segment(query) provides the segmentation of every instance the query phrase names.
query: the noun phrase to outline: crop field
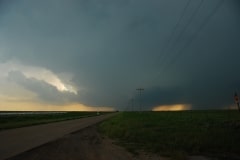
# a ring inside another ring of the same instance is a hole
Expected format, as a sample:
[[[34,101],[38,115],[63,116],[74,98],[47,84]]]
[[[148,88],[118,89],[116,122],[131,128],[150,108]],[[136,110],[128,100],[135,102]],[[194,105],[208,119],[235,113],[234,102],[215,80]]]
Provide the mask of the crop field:
[[[95,112],[0,112],[0,131],[3,130],[14,128],[18,128],[21,127],[34,125],[47,123],[59,121],[69,120],[81,118],[86,117],[95,116],[99,115]],[[108,112],[106,112],[101,112],[101,114],[104,114]]]
[[[240,113],[237,111],[180,111],[178,112],[123,112],[99,125],[99,130],[104,134],[114,139],[128,150],[137,154],[137,151],[143,150],[149,152],[151,152],[165,156],[176,156],[180,155],[180,157],[186,155],[203,155],[211,157],[217,157],[221,159],[239,159],[240,153]]]

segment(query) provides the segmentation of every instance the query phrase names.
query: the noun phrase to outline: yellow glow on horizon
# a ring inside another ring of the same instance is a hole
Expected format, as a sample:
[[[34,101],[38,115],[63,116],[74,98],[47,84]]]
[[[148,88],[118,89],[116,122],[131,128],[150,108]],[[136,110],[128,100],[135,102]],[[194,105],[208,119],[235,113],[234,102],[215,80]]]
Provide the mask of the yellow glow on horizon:
[[[191,109],[191,105],[187,104],[176,104],[172,105],[164,105],[158,106],[153,108],[152,111],[176,111],[187,110]]]
[[[0,111],[115,111],[115,109],[111,107],[97,107],[87,106],[83,104],[72,104],[60,105],[56,105],[42,104],[31,102],[25,101],[19,101],[15,103],[7,101],[2,101],[0,104]]]
[[[81,104],[69,104],[71,105],[67,105],[62,107],[62,111],[70,111],[68,110],[77,111],[115,111],[115,109],[111,107],[98,107],[88,106]]]
[[[223,109],[232,110],[238,110],[237,104],[232,104],[232,105],[224,107]]]

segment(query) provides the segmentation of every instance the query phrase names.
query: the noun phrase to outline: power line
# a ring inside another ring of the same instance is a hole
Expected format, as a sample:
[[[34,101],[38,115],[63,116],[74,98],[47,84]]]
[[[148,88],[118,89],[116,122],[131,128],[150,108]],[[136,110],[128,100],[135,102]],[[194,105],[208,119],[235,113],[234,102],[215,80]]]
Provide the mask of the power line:
[[[184,47],[178,51],[169,63],[169,66],[173,66],[171,65],[175,63],[173,62],[177,62],[175,61],[181,57],[179,56],[183,56],[184,50],[188,48],[196,38],[205,26],[209,23],[210,19],[214,16],[223,3],[224,1],[225,0],[220,0],[212,11],[203,21],[203,22],[200,26],[194,33],[187,42],[188,43],[185,43]]]
[[[166,45],[163,50],[164,51],[161,57],[161,61],[160,65],[162,66],[159,66],[160,70],[160,71],[164,69],[164,63],[163,63],[166,58],[167,53],[169,53],[169,49],[168,49],[176,31],[179,26],[179,25],[183,18],[186,13],[188,7],[189,7],[191,0],[189,0],[186,4],[181,15],[176,24],[173,30],[172,31],[171,35],[166,44]],[[174,48],[180,40],[183,35],[184,31],[185,33],[187,29],[194,19],[199,11],[204,1],[205,0],[201,0],[200,3],[199,2],[196,8],[195,8],[193,13],[188,21],[184,26],[183,29],[178,35],[171,48]],[[159,71],[153,80],[158,77],[161,72],[160,73]],[[166,61],[165,63],[165,67],[167,65]],[[160,62],[156,63],[157,64]]]
[[[174,55],[173,56],[165,66],[166,67],[164,68],[168,68],[178,59],[179,59],[180,56],[183,56],[184,50],[188,48],[196,38],[203,29],[209,22],[211,19],[216,13],[221,6],[223,4],[224,0],[219,0],[219,1],[216,6],[215,6],[210,14],[204,19],[199,28],[195,31],[182,48]],[[187,29],[188,27],[192,22],[194,18],[197,14],[199,11],[204,0],[200,0],[202,1],[198,4],[198,6],[195,10],[193,14],[188,22],[185,26],[181,33],[179,35],[174,44],[175,46],[177,43],[181,38],[183,34]],[[177,27],[174,27],[174,29],[171,35],[173,36],[176,31]],[[168,41],[166,46],[168,46],[170,43],[171,37]],[[177,21],[176,26],[179,26],[180,22],[179,20],[178,22]],[[186,8],[189,4],[187,3],[184,10],[187,10],[186,9]],[[155,78],[157,78],[160,74],[158,73]],[[141,94],[140,88],[138,88],[139,93]],[[163,71],[164,67],[161,68]],[[183,16],[184,15],[180,16],[183,17]],[[183,18],[178,19],[180,20],[181,19]],[[153,80],[155,80],[154,77]],[[140,106],[141,108],[141,103]],[[185,12],[187,11],[183,11]]]
[[[139,93],[139,111],[143,110],[142,109],[142,101],[141,99],[142,97],[141,98],[142,94],[143,90],[144,92],[144,88],[138,88],[136,89]]]
[[[162,49],[160,53],[163,53],[159,55],[161,56],[156,59],[164,59],[164,58],[166,55],[166,50],[170,44],[170,43],[172,40],[176,31],[179,26],[179,25],[183,18],[186,12],[188,7],[190,4],[191,0],[188,0],[182,12],[180,17],[179,18],[172,31],[170,35],[167,40],[166,44]]]
[[[165,44],[165,45],[160,52],[161,53],[159,57],[156,58],[157,60],[154,64],[154,66],[158,65],[159,63],[158,59],[159,60],[162,60],[162,62],[164,58],[165,60],[166,54],[167,48],[168,48],[176,32],[179,27],[179,26],[185,15],[188,7],[189,7],[191,0],[188,0],[184,7],[184,8],[181,13],[180,17],[178,18],[177,22],[173,28],[173,29]]]
[[[131,99],[131,105],[130,103],[131,107],[131,111],[134,111],[134,98]]]
[[[205,0],[201,0],[197,7],[195,9],[188,22],[188,24],[187,22],[183,29],[178,36],[173,44],[171,48],[176,48],[176,46],[181,40],[184,35],[184,34],[187,30],[188,28],[191,24],[197,15],[197,14],[199,11],[204,1]]]

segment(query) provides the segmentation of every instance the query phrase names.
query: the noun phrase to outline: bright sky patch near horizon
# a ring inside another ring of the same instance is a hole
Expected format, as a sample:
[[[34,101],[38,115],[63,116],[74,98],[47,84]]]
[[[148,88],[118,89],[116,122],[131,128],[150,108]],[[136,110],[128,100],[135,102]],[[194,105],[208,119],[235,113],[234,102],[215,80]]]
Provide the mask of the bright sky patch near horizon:
[[[189,106],[193,109],[222,109],[234,105],[233,93],[240,90],[240,77],[238,73],[240,54],[240,0],[150,0],[101,0],[1,0],[0,6],[0,110],[118,110],[130,110],[131,106],[136,109],[140,106],[145,110],[163,109],[170,110],[175,107]],[[145,89],[140,96],[136,89],[140,87]]]

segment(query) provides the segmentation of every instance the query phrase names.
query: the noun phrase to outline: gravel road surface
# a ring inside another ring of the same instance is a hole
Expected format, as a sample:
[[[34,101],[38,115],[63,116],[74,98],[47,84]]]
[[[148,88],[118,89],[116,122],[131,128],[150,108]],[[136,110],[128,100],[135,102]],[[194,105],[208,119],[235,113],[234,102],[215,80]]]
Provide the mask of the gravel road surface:
[[[66,121],[59,122],[40,125],[28,127],[14,129],[3,131],[0,132],[0,159],[6,159],[14,156],[31,149],[47,143],[58,139],[70,133],[75,132],[82,129],[100,122],[113,116],[117,114],[118,113],[111,113],[113,114],[108,114],[99,116]]]

